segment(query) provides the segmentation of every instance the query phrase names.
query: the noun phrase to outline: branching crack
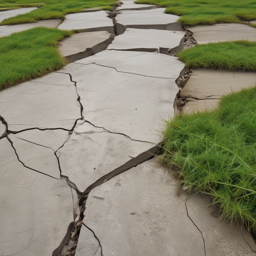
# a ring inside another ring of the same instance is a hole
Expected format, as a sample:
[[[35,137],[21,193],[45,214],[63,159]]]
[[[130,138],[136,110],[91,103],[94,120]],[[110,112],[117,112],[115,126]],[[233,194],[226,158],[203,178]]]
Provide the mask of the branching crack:
[[[85,224],[83,222],[83,224],[88,230],[92,232],[95,238],[98,242],[101,249],[101,256],[104,256],[103,251],[103,249],[101,243],[99,239],[96,235],[94,231]]]
[[[202,232],[198,227],[190,216],[188,211],[187,202],[189,198],[185,201],[186,212],[189,219],[190,219],[193,224],[197,229],[200,233],[201,234],[204,246],[204,252],[205,256],[207,255],[206,252],[205,240]]]
[[[241,234],[244,240],[251,250],[252,252],[256,253],[256,251],[252,249],[251,245],[247,242],[243,234],[242,235],[242,231]]]
[[[168,77],[164,77],[150,76],[137,73],[123,71],[119,71],[117,68],[110,66],[99,64],[95,62],[90,63],[86,64],[81,63],[77,62],[79,63],[75,63],[73,64],[84,65],[96,65],[102,67],[113,69],[117,72],[120,73],[122,73],[127,74],[140,76],[145,77],[151,78],[162,79],[175,79],[177,78]]]

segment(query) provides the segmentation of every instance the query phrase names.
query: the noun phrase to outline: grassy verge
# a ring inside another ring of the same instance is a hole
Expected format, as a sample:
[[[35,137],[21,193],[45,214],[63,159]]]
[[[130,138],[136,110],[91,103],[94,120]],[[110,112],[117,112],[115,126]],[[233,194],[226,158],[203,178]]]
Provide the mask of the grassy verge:
[[[51,29],[39,27],[22,32],[13,34],[7,37],[0,38],[0,91],[6,88],[21,82],[23,82],[61,68],[65,64],[65,60],[59,53],[57,47],[58,41],[74,33],[71,31],[64,31],[57,29]]]
[[[42,5],[42,1],[34,0],[11,0],[13,1],[7,0],[0,0],[0,8],[12,8],[34,6],[43,6],[29,13],[16,16],[8,19],[2,22],[1,25],[13,24],[24,23],[36,22],[36,20],[54,19],[58,18],[62,18],[68,13],[74,13],[86,9],[94,7],[100,7],[107,10],[111,10],[116,1],[114,0],[60,0],[44,0],[44,5]]]
[[[222,213],[222,217],[227,220],[238,221],[256,227],[256,129],[256,86],[254,88],[231,94],[222,98],[219,108],[214,111],[181,116],[181,118],[176,117],[167,123],[167,127],[164,133],[165,137],[165,151],[163,156],[163,160],[165,164],[171,165],[175,164],[181,168],[180,177],[184,183],[188,185],[190,190],[196,190],[211,195],[213,199],[213,204],[220,206]]]
[[[200,24],[230,23],[237,23],[243,21],[256,20],[256,2],[249,0],[242,0],[244,1],[236,0],[231,1],[229,0],[209,0],[205,1],[199,0],[140,0],[136,2],[138,3],[156,4],[163,7],[167,7],[166,12],[172,14],[183,16],[179,19],[184,25],[188,25],[192,26]]]
[[[195,69],[196,68],[204,68],[219,69],[236,71],[240,70],[247,71],[256,71],[256,42],[240,41],[236,41],[234,42],[213,43],[202,45],[197,45],[194,47],[183,51],[177,54],[177,55],[181,61],[185,62],[187,67]]]

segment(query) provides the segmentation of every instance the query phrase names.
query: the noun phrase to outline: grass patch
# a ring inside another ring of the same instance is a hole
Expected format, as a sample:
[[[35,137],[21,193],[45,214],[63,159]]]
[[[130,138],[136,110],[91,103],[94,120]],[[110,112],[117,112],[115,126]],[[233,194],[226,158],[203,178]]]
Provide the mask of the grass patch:
[[[58,41],[75,33],[71,31],[65,31],[57,29],[51,29],[39,27],[40,28],[35,28],[22,32],[13,34],[7,37],[0,38],[0,91],[16,84],[22,82],[38,77],[50,72],[61,68],[65,64],[65,60],[59,53],[57,47]]]
[[[14,24],[22,23],[35,22],[38,20],[62,18],[69,13],[75,13],[85,9],[96,7],[100,7],[106,10],[111,10],[116,1],[114,0],[53,0],[43,0],[44,4],[42,4],[41,0],[38,1],[34,0],[0,0],[0,8],[12,8],[33,6],[42,7],[29,13],[16,16],[8,19],[2,22],[1,25]]]
[[[244,21],[256,20],[256,2],[251,0],[242,0],[244,1],[236,0],[209,0],[205,1],[199,0],[140,0],[135,3],[156,4],[163,7],[167,7],[166,12],[172,14],[183,16],[178,20],[185,25],[195,26],[201,24],[229,23],[236,23]]]
[[[182,115],[181,118],[176,117],[167,123],[167,127],[164,132],[165,140],[165,151],[163,155],[163,160],[165,164],[171,165],[175,164],[181,168],[180,175],[184,183],[188,185],[190,190],[194,190],[206,193],[212,196],[214,205],[220,206],[223,218],[230,221],[237,221],[248,224],[249,227],[256,227],[256,122],[256,87],[254,87],[223,97],[217,110],[209,112],[197,113],[190,115]]]
[[[229,70],[236,71],[242,70],[243,71],[256,71],[256,43],[247,41],[233,41],[235,42],[212,43],[201,45],[197,45],[194,47],[180,52],[177,55],[181,61],[185,62],[187,67],[195,69],[196,68],[204,68]]]

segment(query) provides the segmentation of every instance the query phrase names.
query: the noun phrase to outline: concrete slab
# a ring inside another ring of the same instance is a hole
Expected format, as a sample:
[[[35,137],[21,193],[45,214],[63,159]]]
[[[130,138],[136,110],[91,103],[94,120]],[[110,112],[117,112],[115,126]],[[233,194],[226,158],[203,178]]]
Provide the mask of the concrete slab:
[[[70,180],[75,183],[78,189],[82,192],[98,179],[124,164],[133,158],[153,147],[155,144],[142,142],[134,141],[120,134],[111,134],[100,128],[95,128],[91,125],[87,123],[82,124],[77,126],[74,131],[70,139],[59,152],[62,170],[62,174],[69,177]]]
[[[73,204],[71,190],[67,183],[62,180],[54,179],[25,168],[19,163],[10,143],[5,138],[0,141],[0,152],[1,172],[0,187],[0,202],[1,206],[0,217],[0,236],[1,242],[0,251],[0,255],[10,255],[29,256],[36,255],[41,256],[52,255],[54,250],[60,245],[67,232],[67,228],[73,220]]]
[[[188,98],[188,101],[183,108],[182,111],[183,114],[190,114],[194,112],[202,112],[208,110],[210,110],[209,111],[217,108],[219,103],[220,99],[209,99],[199,100]]]
[[[68,132],[61,130],[53,130],[45,131],[35,130],[31,130],[14,135],[9,135],[9,137],[13,142],[13,144],[19,156],[19,159],[28,167],[56,178],[60,179],[60,172],[57,158],[54,153],[60,148],[69,137]]]
[[[252,21],[250,21],[250,23],[255,24],[256,24],[256,20]]]
[[[193,256],[204,255],[204,249],[201,235],[186,214],[185,202],[186,196],[182,195],[178,197],[178,188],[175,182],[171,177],[169,170],[161,166],[154,160],[150,160],[114,178],[91,191],[87,201],[84,222],[88,227],[92,229],[100,241],[102,246],[104,255],[108,256],[115,255],[129,256],[131,255],[142,256],[146,255],[150,256],[161,255],[189,255]],[[88,241],[80,239],[79,244],[80,247]],[[82,229],[82,233],[86,230]]]
[[[218,255],[219,256],[224,256],[229,255],[233,256],[248,255],[255,255],[256,245],[250,233],[243,228],[237,225],[223,222],[221,219],[216,216],[216,210],[213,206],[209,207],[211,204],[211,197],[209,196],[197,194],[190,197],[187,202],[187,206],[189,215],[194,221],[197,226],[201,231],[203,235],[205,240],[205,244],[207,255],[212,256]]]
[[[178,51],[182,49],[183,43],[182,39],[183,39],[185,34],[183,32],[177,31],[178,32],[160,30],[152,29],[135,29],[127,28],[125,33],[116,37],[114,41],[108,46],[107,50],[126,50],[149,51],[158,51],[162,48],[169,50],[175,49]]]
[[[0,14],[0,23],[6,19],[22,14],[24,14],[32,11],[38,8],[34,7],[29,7],[27,8],[22,8],[11,10],[5,11],[1,11]]]
[[[65,21],[57,28],[61,29],[66,30],[78,29],[84,31],[107,31],[110,33],[114,33],[114,29],[112,19],[111,19],[107,17],[107,13],[104,11],[98,11],[94,12],[89,12],[83,13],[69,14],[65,16]]]
[[[137,4],[133,1],[122,1],[122,5],[116,8],[117,11],[126,10],[146,10],[156,8],[158,7],[155,5],[141,4]]]
[[[244,88],[249,88],[256,85],[256,72],[239,72],[223,71],[202,69],[198,69],[193,71],[190,78],[185,86],[181,92],[181,97],[188,98],[202,99],[211,98],[219,98],[224,95],[234,92],[237,92]]]
[[[243,40],[256,41],[256,29],[252,27],[247,25],[240,24],[234,23],[236,24],[223,24],[207,25],[203,25],[190,28],[188,29],[193,32],[193,36],[197,42],[199,44],[203,44],[221,42],[228,41]]]
[[[112,41],[114,37],[114,35],[109,33],[106,31],[97,31],[95,32],[89,32],[79,33],[65,39],[59,43],[59,50],[61,54],[69,60],[69,62],[73,62],[80,59],[93,55],[101,51],[105,50]]]
[[[77,87],[84,109],[83,114],[85,119],[98,126],[106,128],[110,131],[123,133],[134,139],[157,143],[161,141],[162,137],[159,132],[163,129],[164,120],[174,115],[173,105],[178,89],[174,79],[156,78],[118,72],[112,68],[95,65],[70,64],[64,68],[64,71],[72,74],[73,80],[77,82]],[[177,76],[173,77],[178,77],[182,68],[179,61],[176,60],[177,65],[167,66],[165,68],[166,72],[172,74],[176,72]],[[148,67],[156,65],[149,61]],[[136,61],[133,66],[137,66]]]
[[[102,255],[100,245],[99,247],[99,243],[92,232],[84,226],[82,226],[79,238],[79,241],[80,241],[81,239],[81,243],[79,242],[78,241],[78,245],[76,249],[76,256],[85,256],[83,255],[90,256],[100,256]]]
[[[128,28],[152,29],[171,30],[182,30],[182,26],[181,23],[177,22],[180,17],[175,15],[167,14],[165,14],[165,8],[156,8],[151,10],[121,11],[121,13],[117,15],[116,20],[117,31],[116,31],[118,35],[124,33],[125,29]]]
[[[75,63],[88,65],[94,63],[96,64],[112,68],[114,68],[119,72],[129,73],[136,74],[144,76],[160,78],[171,79],[176,79],[179,75],[180,71],[184,68],[184,63],[180,62],[177,57],[172,57],[154,52],[147,52],[125,51],[104,51],[88,58],[79,60]]]
[[[14,33],[23,31],[37,27],[43,27],[52,28],[56,28],[61,22],[61,20],[57,19],[53,19],[49,20],[45,20],[39,21],[35,23],[27,23],[23,24],[11,25],[0,26],[0,37],[2,37],[10,35]]]
[[[6,89],[0,93],[0,102],[1,108],[0,113],[9,124],[9,129],[16,131],[33,127],[50,128],[60,128],[71,129],[73,126],[76,119],[80,117],[80,107],[77,101],[77,97],[76,90],[73,83],[71,82],[68,74],[61,74],[55,72],[34,80],[20,84],[10,88]]]

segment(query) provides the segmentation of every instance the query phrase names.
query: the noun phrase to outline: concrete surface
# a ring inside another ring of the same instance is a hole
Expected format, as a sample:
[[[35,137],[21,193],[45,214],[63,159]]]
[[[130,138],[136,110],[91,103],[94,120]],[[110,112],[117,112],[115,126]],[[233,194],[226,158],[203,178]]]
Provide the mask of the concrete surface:
[[[59,29],[68,30],[77,29],[85,31],[107,31],[111,33],[114,33],[113,23],[111,19],[107,17],[107,13],[104,11],[97,11],[95,12],[77,13],[73,14],[69,14],[65,16],[65,21],[58,27]]]
[[[122,1],[122,5],[116,8],[117,11],[126,10],[144,10],[156,8],[158,7],[156,5],[142,4],[137,4],[133,2],[135,1],[131,1],[127,0],[129,1]]]
[[[103,249],[104,256],[117,255],[127,256],[134,255],[138,256],[173,255],[189,255],[193,256],[204,255],[212,256],[219,255],[223,256],[226,255],[236,256],[245,255],[254,255],[250,248],[244,240],[241,234],[252,244],[253,240],[249,233],[240,227],[222,223],[216,218],[211,215],[211,211],[207,208],[211,202],[198,196],[194,196],[190,198],[178,191],[176,182],[173,179],[168,168],[164,168],[153,159],[138,166],[120,175],[92,190],[87,201],[86,214],[83,222],[93,231],[99,240]],[[90,237],[87,238],[83,233],[88,232],[84,227],[79,240],[79,248],[83,248],[83,245],[90,243]],[[206,252],[205,254],[202,234],[204,238]],[[185,203],[187,199],[187,206]],[[94,254],[87,254],[90,256]]]
[[[199,45],[200,44],[214,43],[219,42],[228,41],[243,40],[256,41],[256,29],[252,27],[247,25],[240,24],[234,23],[236,24],[223,24],[207,25],[203,25],[190,28],[188,29],[193,32],[193,36]]]
[[[244,88],[249,88],[256,85],[256,72],[240,72],[222,71],[202,69],[193,70],[190,78],[185,86],[181,92],[181,97],[195,98],[198,99],[215,98],[219,98],[224,95],[228,94],[232,92],[237,92]]]
[[[111,68],[115,68],[119,72],[130,73],[139,75],[144,76],[160,78],[169,79],[176,79],[179,75],[180,70],[184,69],[184,63],[180,62],[176,57],[172,57],[154,52],[147,52],[125,51],[104,51],[88,58],[77,61],[76,63],[85,65],[90,64],[95,64],[100,65]]]
[[[5,11],[1,11],[0,14],[0,23],[6,19],[22,14],[24,14],[32,11],[38,8],[34,7],[29,7],[27,8],[22,8],[11,10]]]
[[[217,108],[220,100],[218,99],[210,99],[198,100],[191,98],[187,98],[188,101],[183,108],[182,111],[183,114],[190,114],[194,112],[202,112],[208,110],[212,110]]]
[[[70,73],[77,84],[78,93],[81,97],[81,101],[84,107],[83,115],[85,119],[98,126],[108,129],[109,131],[123,133],[134,139],[157,143],[161,141],[161,133],[158,132],[163,129],[163,121],[174,115],[173,103],[178,90],[175,80],[178,76],[184,65],[175,59],[172,65],[163,67],[166,71],[166,76],[173,74],[174,78],[170,79],[157,78],[119,72],[110,67],[105,67],[93,64],[89,65],[77,64],[70,64],[64,68],[64,71]],[[145,68],[153,69],[157,65],[153,62],[149,62]],[[136,62],[136,57],[134,62],[127,63],[127,66],[132,65],[135,67],[139,66]]]
[[[67,131],[59,130],[50,130],[46,131],[34,130],[26,131],[19,134],[9,135],[9,137],[12,141],[15,147],[20,159],[26,166],[59,179],[60,177],[60,172],[57,159],[53,152],[57,151],[69,137]]]
[[[161,48],[170,49],[178,48],[182,44],[182,40],[185,34],[183,32],[177,31],[176,32],[170,31],[151,29],[135,29],[127,28],[124,34],[117,36],[113,42],[109,45],[107,49],[112,50],[129,50],[152,51],[156,51]]]
[[[1,173],[0,186],[0,202],[1,206],[0,217],[0,236],[1,242],[0,251],[0,255],[41,256],[52,255],[53,251],[60,245],[67,231],[67,227],[73,220],[73,204],[71,190],[65,181],[54,179],[25,168],[19,163],[10,143],[5,138],[0,141],[0,147],[5,150],[0,150]]]
[[[256,24],[256,20],[252,21],[250,21],[250,23],[255,24]]]
[[[52,73],[51,74],[9,88],[0,92],[0,104],[1,108],[0,115],[2,115],[9,124],[9,129],[15,131],[34,127],[47,128],[60,128],[71,129],[73,126],[76,119],[80,117],[80,108],[77,99],[76,90],[73,83],[71,82],[68,74]]]
[[[5,125],[3,125],[0,121],[0,137],[5,133],[6,129]]]
[[[53,19],[49,20],[45,20],[39,21],[35,23],[27,23],[23,24],[11,25],[0,26],[0,37],[6,36],[10,35],[14,33],[23,31],[37,27],[44,27],[51,28],[55,28],[60,24],[61,20],[57,19]]]
[[[114,35],[111,34],[106,31],[97,31],[95,32],[87,32],[75,34],[70,37],[63,40],[59,43],[59,47],[58,47],[61,54],[65,57],[71,62],[84,58],[97,53],[101,51],[106,49],[113,39]]]
[[[182,30],[182,28],[181,23],[178,23],[179,16],[169,14],[165,14],[165,8],[154,8],[156,9],[148,10],[125,11],[122,11],[118,14],[116,18],[117,28],[117,34],[121,34],[124,33],[125,29],[128,28],[152,29],[173,30]]]
[[[124,164],[141,153],[146,151],[155,145],[151,143],[133,141],[123,135],[117,134],[111,134],[100,128],[95,128],[91,125],[87,123],[83,123],[76,127],[70,139],[59,152],[60,156],[60,161],[63,175],[68,176],[71,181],[75,183],[78,189],[82,192],[90,185],[98,179]]]

